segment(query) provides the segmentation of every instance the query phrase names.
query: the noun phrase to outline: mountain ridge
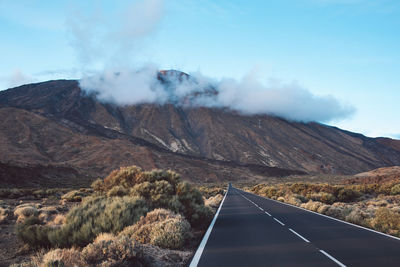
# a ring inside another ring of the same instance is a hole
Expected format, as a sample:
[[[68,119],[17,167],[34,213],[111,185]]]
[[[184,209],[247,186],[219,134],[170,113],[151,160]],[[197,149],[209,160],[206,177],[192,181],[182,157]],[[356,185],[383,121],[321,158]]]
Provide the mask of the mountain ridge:
[[[146,169],[157,168],[167,168],[176,169],[187,179],[194,181],[208,181],[235,180],[295,174],[316,173],[351,174],[370,170],[375,168],[400,164],[400,141],[386,138],[370,138],[334,127],[313,122],[309,123],[294,122],[268,115],[256,115],[250,116],[220,108],[192,107],[169,104],[142,104],[126,106],[119,106],[98,101],[94,93],[89,94],[82,90],[77,80],[54,80],[40,83],[25,85],[0,92],[0,117],[2,122],[0,136],[3,157],[0,157],[0,162],[5,163],[10,162],[15,165],[33,164],[71,167],[88,180],[104,175],[112,169],[120,166],[136,164]],[[26,137],[16,140],[17,136],[24,133]]]

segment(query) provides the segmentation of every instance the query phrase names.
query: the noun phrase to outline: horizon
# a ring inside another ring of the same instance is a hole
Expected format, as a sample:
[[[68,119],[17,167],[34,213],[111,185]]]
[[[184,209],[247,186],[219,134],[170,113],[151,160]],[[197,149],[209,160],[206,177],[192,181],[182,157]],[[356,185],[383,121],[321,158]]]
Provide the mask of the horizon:
[[[389,0],[378,3],[368,0],[346,2],[338,0],[299,0],[295,2],[283,1],[272,1],[268,2],[222,1],[217,4],[207,0],[200,4],[195,1],[150,1],[156,6],[155,13],[145,19],[150,28],[135,28],[133,43],[126,43],[134,47],[128,53],[134,60],[120,64],[124,59],[119,58],[110,65],[130,65],[140,66],[154,61],[161,69],[176,69],[190,74],[199,72],[214,79],[234,78],[241,79],[250,73],[256,72],[263,84],[275,81],[286,86],[293,84],[310,92],[312,97],[331,96],[342,104],[350,105],[356,109],[356,114],[348,114],[345,118],[321,123],[373,137],[387,137],[400,139],[399,107],[397,103],[400,98],[399,81],[400,63],[400,53],[397,48],[400,41],[400,36],[395,34],[396,26],[400,24],[400,4]],[[113,5],[104,1],[97,5],[93,2],[66,1],[54,3],[46,3],[42,1],[21,1],[17,3],[3,0],[0,4],[0,27],[4,38],[0,45],[3,61],[0,78],[0,90],[27,83],[55,79],[81,79],[86,75],[101,71],[110,64],[109,59],[89,61],[81,58],[82,47],[77,49],[76,39],[71,38],[71,18],[81,17],[90,26],[105,18],[109,18],[128,5],[128,1],[118,1]]]

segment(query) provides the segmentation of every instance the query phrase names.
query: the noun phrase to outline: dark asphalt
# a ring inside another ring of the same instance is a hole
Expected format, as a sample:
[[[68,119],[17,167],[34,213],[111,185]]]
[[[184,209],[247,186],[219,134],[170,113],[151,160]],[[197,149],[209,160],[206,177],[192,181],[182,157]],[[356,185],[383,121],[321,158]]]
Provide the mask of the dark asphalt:
[[[199,261],[198,266],[320,266],[400,266],[400,240],[392,238],[322,216],[278,202],[264,198],[230,187],[211,233]]]

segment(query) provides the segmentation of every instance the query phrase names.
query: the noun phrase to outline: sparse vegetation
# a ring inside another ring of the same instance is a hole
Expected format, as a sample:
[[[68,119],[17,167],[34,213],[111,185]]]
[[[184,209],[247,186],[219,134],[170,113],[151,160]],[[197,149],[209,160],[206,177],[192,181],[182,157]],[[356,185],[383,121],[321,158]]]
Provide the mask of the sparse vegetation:
[[[91,189],[72,190],[59,196],[61,205],[68,205],[73,206],[66,215],[59,212],[59,208],[54,206],[48,207],[42,207],[38,204],[25,204],[17,207],[14,212],[16,217],[20,218],[16,227],[16,232],[19,239],[33,248],[57,248],[42,256],[40,266],[71,266],[100,265],[109,266],[113,265],[126,266],[142,261],[142,247],[152,251],[161,249],[182,249],[193,235],[191,229],[203,229],[210,222],[213,207],[219,204],[222,195],[213,195],[206,206],[202,195],[197,188],[182,180],[175,172],[158,170],[146,172],[136,166],[121,168],[113,172],[103,180],[96,180],[92,185]]]
[[[400,186],[397,180],[384,183],[356,184],[341,184],[337,185],[325,184],[301,183],[290,183],[271,185],[261,184],[251,187],[244,188],[250,192],[294,205],[353,223],[378,230],[396,236],[400,236],[400,196],[398,191]]]

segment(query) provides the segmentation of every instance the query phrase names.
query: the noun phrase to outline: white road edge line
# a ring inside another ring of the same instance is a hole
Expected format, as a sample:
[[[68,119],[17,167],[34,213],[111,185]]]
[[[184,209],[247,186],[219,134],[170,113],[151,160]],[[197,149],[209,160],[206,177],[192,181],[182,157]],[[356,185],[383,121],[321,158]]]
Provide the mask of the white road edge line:
[[[196,251],[195,255],[194,255],[190,264],[189,267],[196,267],[198,264],[202,254],[207,242],[209,237],[211,233],[216,220],[218,216],[225,199],[226,196],[228,192],[228,188],[221,203],[213,219],[204,236],[197,250]]]
[[[275,218],[272,218],[283,226],[284,226],[286,225],[277,219]]]
[[[340,266],[342,267],[346,267],[346,265],[345,265],[339,261],[323,250],[319,250],[320,252],[336,263]]]
[[[305,238],[293,230],[294,229],[289,228],[290,231],[299,237],[303,240],[308,243],[310,243],[310,241]]]
[[[266,211],[264,211],[265,213],[266,214],[270,216],[273,216],[271,214]]]
[[[261,196],[245,191],[241,190],[242,189],[234,188],[248,194],[250,194],[259,197],[276,202],[281,204],[299,209],[312,213],[331,219],[339,222],[353,226],[379,234],[393,239],[400,240],[400,238],[387,234],[368,228],[358,225],[348,222],[332,217],[316,212],[310,210],[286,203]]]

